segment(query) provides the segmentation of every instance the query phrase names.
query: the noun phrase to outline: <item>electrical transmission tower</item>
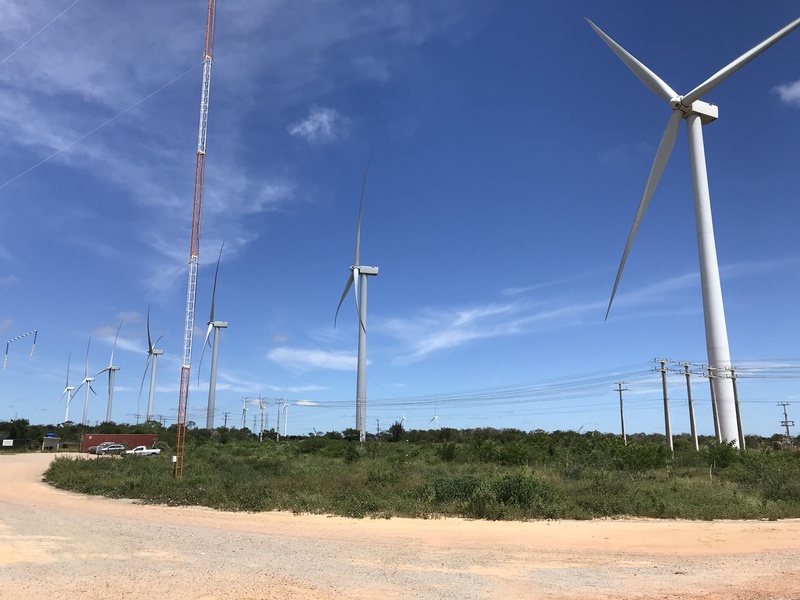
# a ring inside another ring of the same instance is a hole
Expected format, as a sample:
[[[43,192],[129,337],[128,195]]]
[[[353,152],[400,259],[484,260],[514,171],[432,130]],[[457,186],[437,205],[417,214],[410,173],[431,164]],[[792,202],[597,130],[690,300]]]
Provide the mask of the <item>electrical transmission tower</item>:
[[[193,207],[187,296],[183,352],[177,420],[176,449],[174,476],[182,479],[184,459],[189,386],[190,380],[191,358],[199,251],[207,130],[215,21],[216,0],[208,0],[200,110],[200,114]]]

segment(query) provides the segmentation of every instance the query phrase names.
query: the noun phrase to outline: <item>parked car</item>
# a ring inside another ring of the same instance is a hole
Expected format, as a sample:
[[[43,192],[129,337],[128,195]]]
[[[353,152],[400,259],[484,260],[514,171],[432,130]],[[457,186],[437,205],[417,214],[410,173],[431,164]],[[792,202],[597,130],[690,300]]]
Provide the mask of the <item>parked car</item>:
[[[99,446],[95,453],[98,455],[106,455],[123,454],[127,449],[126,445],[113,443],[112,444],[105,446],[101,448]]]
[[[101,450],[111,445],[115,445],[115,442],[102,442],[96,446],[90,446],[87,450],[88,453],[93,454],[100,454],[99,450]]]
[[[134,448],[125,452],[126,455],[141,456],[153,456],[161,454],[161,449],[157,448],[148,448],[143,445]]]

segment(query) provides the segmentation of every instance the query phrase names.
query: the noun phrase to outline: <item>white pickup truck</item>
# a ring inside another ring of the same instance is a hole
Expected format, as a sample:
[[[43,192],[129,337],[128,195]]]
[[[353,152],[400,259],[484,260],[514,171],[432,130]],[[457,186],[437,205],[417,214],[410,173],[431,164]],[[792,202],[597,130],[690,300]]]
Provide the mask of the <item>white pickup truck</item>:
[[[126,451],[126,455],[145,456],[153,456],[161,454],[161,449],[155,448],[147,448],[146,446],[142,445]]]

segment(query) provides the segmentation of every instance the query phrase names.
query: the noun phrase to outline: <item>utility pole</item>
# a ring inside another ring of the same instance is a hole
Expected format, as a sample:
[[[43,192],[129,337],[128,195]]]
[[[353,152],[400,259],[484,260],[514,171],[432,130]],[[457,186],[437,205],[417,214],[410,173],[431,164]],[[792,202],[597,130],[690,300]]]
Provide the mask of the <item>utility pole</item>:
[[[795,425],[794,421],[790,421],[788,418],[786,407],[791,404],[784,402],[777,405],[783,407],[784,419],[780,424],[785,427],[785,438],[784,443],[787,447],[791,447],[791,436],[789,427]]]
[[[736,379],[735,367],[730,367],[734,399],[736,419],[737,421],[737,428],[739,447],[740,451],[745,451],[745,438],[744,438],[742,421]]]
[[[257,423],[258,415],[254,414],[253,417],[253,429],[251,430],[255,431],[257,427]]]
[[[666,434],[667,446],[671,454],[674,454],[673,440],[672,435],[668,400],[666,376],[666,370],[665,366],[667,361],[663,359],[658,360],[661,366],[660,370],[661,374],[664,406],[665,430]]]
[[[713,372],[713,368],[709,365],[707,368],[710,387],[711,399],[715,433],[715,437],[718,443],[721,443],[722,441],[716,398],[715,390],[713,382],[714,377]]]
[[[280,439],[280,423],[281,405],[276,403],[277,405],[276,431],[276,441],[277,443]],[[284,401],[285,403],[285,398]]]
[[[249,397],[243,397],[243,404],[242,425],[242,429],[245,429],[246,427],[247,404],[249,400]]]
[[[263,434],[265,426],[264,415],[265,417],[266,398],[259,397],[259,404],[261,420],[260,423],[259,438],[259,442],[263,442]]]
[[[627,439],[626,435],[624,415],[623,400],[623,391],[627,391],[629,389],[621,387],[626,382],[617,382],[618,389],[619,395],[620,408],[621,430],[624,445],[627,445]]]
[[[227,424],[229,412],[227,412],[227,411],[223,413],[224,419],[224,423],[223,427],[227,428]]]
[[[682,366],[684,367],[687,387],[687,392],[691,434],[693,447],[696,452],[699,451],[699,447],[697,435],[694,411],[689,367],[690,367],[690,363],[683,363]]]

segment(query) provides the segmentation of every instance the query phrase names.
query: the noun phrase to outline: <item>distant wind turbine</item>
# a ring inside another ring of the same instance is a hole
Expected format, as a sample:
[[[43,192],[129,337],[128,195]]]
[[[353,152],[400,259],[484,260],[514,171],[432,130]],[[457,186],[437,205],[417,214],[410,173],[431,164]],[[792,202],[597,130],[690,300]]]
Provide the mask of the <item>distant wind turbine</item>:
[[[69,376],[71,357],[71,353],[68,357],[68,363],[66,375],[66,381],[65,388],[59,400],[64,397],[65,393],[67,396],[65,411],[65,415],[64,422],[66,423],[68,420],[69,410],[72,398],[72,391],[76,388],[69,385]]]
[[[709,366],[722,373],[731,367],[730,355],[714,236],[702,130],[702,126],[718,118],[718,108],[699,99],[739,69],[799,26],[800,18],[794,21],[729,64],[686,95],[680,95],[644,65],[621,47],[587,18],[591,27],[623,62],[653,93],[669,103],[671,116],[660,144],[623,253],[606,314],[607,320],[629,252],[643,216],[659,181],[673,149],[680,121],[685,119],[687,123],[698,245],[707,348]],[[730,378],[718,376],[712,382],[722,438],[737,444],[738,432],[733,388]],[[695,59],[697,52],[684,50],[678,53],[679,60]]]
[[[215,275],[212,294],[212,300],[207,332],[204,342],[199,365],[202,366],[202,361],[205,349],[213,330],[213,338],[212,357],[207,410],[207,417],[206,428],[210,430],[214,428],[215,394],[216,388],[217,363],[219,343],[219,329],[223,328],[227,328],[229,322],[215,321],[215,300],[217,281],[222,251],[224,247],[224,242],[221,247],[216,267]],[[200,370],[198,366],[198,379]]]
[[[352,285],[353,285],[356,308],[359,319],[359,327],[357,365],[356,409],[356,428],[359,432],[361,442],[366,441],[366,344],[367,302],[367,276],[378,276],[378,267],[360,265],[360,241],[364,191],[371,157],[367,165],[362,186],[357,226],[357,231],[353,266],[349,267],[351,272],[336,311],[334,322],[334,329],[339,310]]]
[[[116,333],[114,342],[112,346],[112,350],[110,359],[109,366],[98,372],[95,376],[96,377],[107,371],[108,373],[108,402],[105,422],[111,422],[111,415],[113,398],[115,374],[122,367],[113,365],[115,349],[121,327],[122,327],[122,322],[121,322]]]
[[[151,372],[149,394],[146,420],[152,420],[153,412],[154,396],[156,372],[156,364],[158,356],[163,355],[164,351],[160,349],[156,349],[155,346],[163,337],[163,335],[158,338],[155,343],[152,342],[150,328],[150,309],[148,306],[147,321],[148,349],[148,357],[146,363],[139,394],[141,396],[144,381],[149,366],[151,368]]]
[[[95,391],[90,383],[96,379],[88,376],[88,363],[89,351],[91,340],[90,336],[87,346],[85,369],[85,376],[81,383],[75,390],[75,395],[77,395],[78,390],[85,385],[86,387],[85,400],[83,412],[82,424],[87,425],[88,412],[89,396],[90,391],[96,395]]]

